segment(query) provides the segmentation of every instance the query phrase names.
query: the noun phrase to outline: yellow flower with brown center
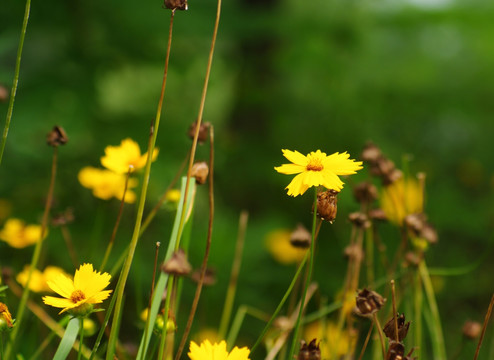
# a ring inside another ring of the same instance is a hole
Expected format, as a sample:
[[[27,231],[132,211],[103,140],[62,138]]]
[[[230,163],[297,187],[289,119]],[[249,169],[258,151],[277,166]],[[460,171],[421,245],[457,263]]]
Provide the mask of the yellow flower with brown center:
[[[145,166],[147,159],[147,151],[143,156],[137,143],[128,137],[127,139],[122,140],[120,146],[107,146],[105,149],[105,156],[101,157],[101,164],[106,168],[116,173],[125,174],[129,171],[129,167],[131,167],[131,171],[137,171]],[[154,161],[159,153],[158,149],[154,149],[152,157],[152,161]]]
[[[408,215],[422,213],[423,211],[423,191],[422,187],[418,181],[412,178],[401,178],[383,188],[380,200],[381,207],[389,221],[402,226],[404,218]]]
[[[81,185],[92,190],[94,196],[103,200],[107,200],[113,197],[121,200],[125,189],[126,175],[122,174],[118,174],[108,170],[105,170],[92,167],[86,167],[81,169],[78,175],[78,178]],[[130,178],[128,181],[127,190],[125,193],[125,197],[124,202],[131,203],[135,202],[136,194],[130,189],[136,187],[138,182],[137,179]]]
[[[304,257],[307,249],[296,247],[291,244],[290,240],[292,232],[288,230],[281,229],[279,230],[275,230],[267,234],[265,242],[268,250],[275,260],[280,263],[286,265],[299,263]]]
[[[49,287],[55,292],[62,296],[62,298],[47,296],[43,296],[43,302],[48,305],[59,308],[63,308],[59,314],[68,311],[77,316],[84,316],[92,311],[92,305],[100,303],[109,296],[112,290],[103,290],[109,285],[111,276],[107,273],[101,273],[93,270],[93,264],[84,264],[75,272],[74,281],[61,273],[52,281],[47,282]]]
[[[22,220],[15,218],[11,218],[6,221],[3,228],[0,232],[0,239],[8,243],[11,247],[18,248],[23,248],[34,244],[38,242],[41,238],[41,225],[26,225]],[[45,238],[47,232],[45,229]]]
[[[12,328],[13,326],[13,322],[11,314],[9,311],[8,307],[4,303],[0,302],[0,331],[5,329],[8,328]]]
[[[195,342],[191,341],[190,345],[190,349],[188,355],[191,360],[250,360],[249,358],[250,350],[246,347],[241,348],[235,347],[229,353],[226,348],[226,342],[222,340],[219,344],[217,343],[211,344],[209,340],[204,340],[199,347]]]
[[[358,170],[362,169],[362,163],[351,159],[348,153],[337,153],[327,156],[327,154],[319,150],[310,153],[306,156],[297,151],[292,151],[284,149],[283,154],[292,164],[284,164],[274,169],[280,173],[290,175],[297,174],[286,188],[289,196],[295,196],[302,195],[309,187],[322,185],[329,190],[334,190],[338,192],[343,188],[343,182],[339,179],[338,175],[346,175],[355,174]]]
[[[61,268],[54,266],[47,266],[43,272],[35,268],[32,273],[31,278],[29,285],[29,289],[34,292],[40,293],[41,292],[52,292],[48,285],[46,281],[53,281],[58,274],[62,274],[68,276]],[[16,275],[16,279],[18,283],[25,287],[28,278],[30,267],[29,265],[26,265],[23,270],[23,271]]]

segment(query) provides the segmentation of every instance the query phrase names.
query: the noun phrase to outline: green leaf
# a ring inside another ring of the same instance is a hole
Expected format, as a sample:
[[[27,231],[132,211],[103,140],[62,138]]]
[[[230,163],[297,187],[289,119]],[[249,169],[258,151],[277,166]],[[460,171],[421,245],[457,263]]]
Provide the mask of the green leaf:
[[[70,352],[79,332],[80,322],[78,318],[72,318],[69,322],[65,331],[64,335],[54,356],[53,360],[65,360]]]

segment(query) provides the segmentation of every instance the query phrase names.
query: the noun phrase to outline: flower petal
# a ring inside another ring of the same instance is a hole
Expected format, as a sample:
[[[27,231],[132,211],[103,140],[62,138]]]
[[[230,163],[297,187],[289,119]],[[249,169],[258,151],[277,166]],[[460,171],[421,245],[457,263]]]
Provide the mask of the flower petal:
[[[293,151],[285,149],[282,150],[284,156],[290,161],[295,164],[297,165],[306,166],[308,161],[306,156],[297,151]]]
[[[74,304],[70,299],[53,297],[54,296],[45,296],[41,299],[43,299],[44,304],[59,308],[69,308]]]
[[[329,170],[333,172],[337,175],[346,175],[355,174],[357,170],[362,169],[362,162],[360,161],[358,162],[352,159],[348,159],[350,155],[345,152],[341,154],[337,152],[327,157],[323,162],[324,169]]]
[[[302,195],[308,188],[308,186],[304,183],[305,179],[306,173],[301,173],[293,178],[286,188],[288,190],[287,194],[290,196],[294,196],[295,197],[299,195]]]
[[[48,286],[55,292],[62,296],[66,298],[70,298],[74,290],[75,290],[73,282],[70,278],[66,277],[64,274],[60,274],[52,281],[47,281]]]
[[[306,167],[301,165],[293,164],[284,164],[282,165],[274,168],[277,172],[288,175],[301,173],[302,172],[306,170]]]

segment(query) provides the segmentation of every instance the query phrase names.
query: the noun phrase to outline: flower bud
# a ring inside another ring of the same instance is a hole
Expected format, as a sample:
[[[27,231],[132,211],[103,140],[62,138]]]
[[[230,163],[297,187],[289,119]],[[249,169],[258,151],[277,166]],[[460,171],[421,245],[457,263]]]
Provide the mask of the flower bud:
[[[62,127],[58,126],[54,126],[52,130],[47,134],[47,144],[50,146],[57,147],[60,145],[64,145],[68,142],[68,138],[65,131]]]
[[[334,190],[328,190],[328,191],[317,193],[317,214],[321,219],[332,223],[335,218],[337,213],[337,196],[338,192]]]
[[[310,247],[312,235],[311,234],[302,224],[298,224],[296,229],[291,233],[290,238],[290,242],[293,247],[299,248],[306,249]]]
[[[356,298],[356,305],[360,315],[369,315],[379,311],[384,304],[386,299],[376,292],[364,289],[359,291]]]
[[[187,10],[188,8],[187,0],[165,0],[164,3],[164,7],[168,9],[175,10]]]
[[[207,179],[209,172],[209,168],[206,162],[198,162],[193,165],[191,172],[191,176],[195,178],[197,184],[201,185],[205,183]]]

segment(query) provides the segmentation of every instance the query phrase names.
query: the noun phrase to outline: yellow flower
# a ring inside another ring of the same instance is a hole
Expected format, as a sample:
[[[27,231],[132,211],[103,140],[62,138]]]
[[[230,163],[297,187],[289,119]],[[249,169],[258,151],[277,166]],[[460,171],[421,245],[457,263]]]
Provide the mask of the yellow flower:
[[[78,175],[78,178],[81,185],[92,190],[94,196],[103,200],[107,200],[113,197],[121,200],[124,193],[125,187],[126,175],[118,174],[108,170],[104,170],[92,167],[86,167],[81,169]],[[135,202],[136,194],[130,189],[137,186],[137,180],[130,178],[128,181],[128,187],[125,196],[125,202],[130,203]]]
[[[26,225],[21,219],[11,218],[6,221],[3,228],[0,232],[0,239],[8,243],[11,247],[18,248],[23,248],[34,244],[41,239],[41,225]],[[47,232],[45,230],[45,238]]]
[[[275,260],[282,264],[287,265],[291,264],[298,263],[304,258],[307,249],[298,248],[293,246],[290,241],[292,231],[280,229],[270,232],[266,237],[266,246],[268,250]]]
[[[137,143],[128,137],[127,139],[122,140],[120,146],[107,146],[105,149],[105,156],[101,157],[101,164],[108,169],[116,173],[125,174],[129,171],[129,167],[132,167],[131,171],[139,170],[145,166],[147,159],[147,151],[143,156]],[[158,154],[158,149],[155,149],[153,153],[152,160],[153,162],[155,160]]]
[[[0,302],[0,331],[4,330],[8,328],[12,328],[13,327],[13,323],[11,313],[10,313],[8,308],[4,303]]]
[[[39,271],[38,269],[34,269],[32,273],[30,282],[29,287],[31,291],[36,292],[51,292],[51,290],[48,286],[47,281],[52,281],[59,274],[63,274],[67,276],[63,269],[53,266],[47,266],[43,272]],[[29,273],[30,266],[26,265],[22,271],[16,277],[17,282],[24,286],[25,286]]]
[[[100,303],[108,297],[112,290],[103,290],[109,285],[111,276],[107,273],[101,273],[93,270],[93,264],[84,264],[75,272],[74,281],[61,273],[52,281],[47,282],[49,287],[55,292],[62,296],[63,298],[48,296],[43,296],[43,302],[48,305],[59,308],[63,308],[60,314],[68,310],[75,315],[87,315],[92,309],[92,304]]]
[[[347,330],[339,330],[337,324],[330,322],[326,322],[326,328],[324,329],[321,322],[316,322],[307,326],[304,334],[306,339],[310,340],[315,338],[320,341],[321,358],[329,360],[338,359],[352,351],[355,344],[355,339],[350,336]]]
[[[319,150],[312,152],[305,156],[297,151],[292,151],[284,149],[282,154],[293,164],[284,164],[274,169],[280,173],[290,175],[297,174],[286,188],[290,196],[294,196],[302,195],[309,187],[322,185],[329,190],[334,190],[339,192],[343,187],[343,182],[339,179],[338,175],[347,175],[354,174],[362,168],[362,163],[348,158],[351,156],[345,152],[341,154],[337,152],[329,156]]]
[[[166,200],[169,202],[174,203],[178,203],[178,202],[180,199],[181,194],[180,190],[174,189],[170,189],[166,194]]]
[[[402,226],[404,219],[407,215],[421,213],[423,212],[423,190],[420,184],[417,180],[410,178],[406,179],[400,178],[383,189],[380,200],[382,209],[385,213],[389,221]]]
[[[228,352],[226,348],[226,342],[222,340],[219,344],[217,343],[211,344],[208,340],[204,340],[199,347],[195,342],[191,341],[188,355],[191,360],[249,360],[250,350],[246,347],[240,348],[234,347],[232,351]]]

